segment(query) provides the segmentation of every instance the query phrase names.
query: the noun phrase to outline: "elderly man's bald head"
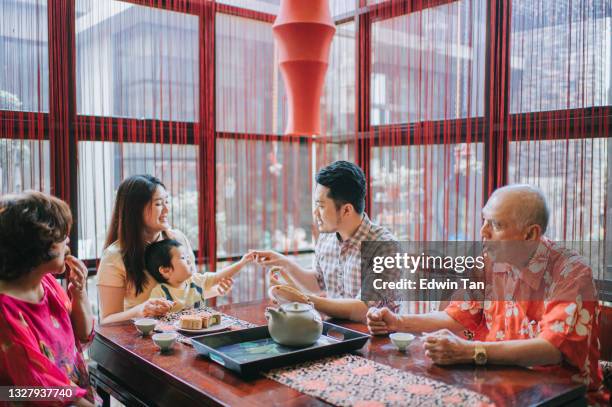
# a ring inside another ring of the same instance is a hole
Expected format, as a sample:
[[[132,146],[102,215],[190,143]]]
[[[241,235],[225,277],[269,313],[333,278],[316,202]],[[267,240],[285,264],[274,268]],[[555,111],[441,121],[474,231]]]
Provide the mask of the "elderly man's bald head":
[[[549,210],[544,196],[541,190],[533,186],[526,184],[515,184],[502,187],[494,191],[486,205],[488,206],[494,203],[505,210],[512,214],[513,219],[519,228],[535,224],[540,226],[542,235],[546,231],[549,220]]]

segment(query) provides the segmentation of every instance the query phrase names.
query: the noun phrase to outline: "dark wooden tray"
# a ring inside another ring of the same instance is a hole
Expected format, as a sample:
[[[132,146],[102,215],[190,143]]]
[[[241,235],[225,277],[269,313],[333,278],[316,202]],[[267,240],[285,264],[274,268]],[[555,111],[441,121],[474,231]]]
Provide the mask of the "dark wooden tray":
[[[370,336],[366,334],[329,323],[323,321],[323,333],[318,342],[310,346],[298,348],[280,345],[274,342],[270,336],[267,326],[263,326],[235,331],[199,336],[191,338],[192,344],[199,354],[212,360],[219,364],[244,376],[254,376],[263,371],[284,366],[291,365],[332,355],[344,353],[359,349],[366,343]]]

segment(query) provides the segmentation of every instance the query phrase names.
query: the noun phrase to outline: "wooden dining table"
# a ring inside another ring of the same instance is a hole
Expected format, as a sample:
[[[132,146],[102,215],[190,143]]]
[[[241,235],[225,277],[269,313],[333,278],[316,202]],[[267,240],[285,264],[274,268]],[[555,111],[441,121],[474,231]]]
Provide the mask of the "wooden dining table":
[[[126,405],[153,405],[172,406],[195,405],[262,406],[314,406],[327,405],[324,401],[310,396],[262,376],[246,380],[233,372],[197,354],[196,350],[189,345],[178,342],[170,353],[161,353],[151,339],[140,335],[131,322],[110,325],[98,326],[94,340],[89,349],[89,355],[94,362],[91,371],[92,382],[104,400],[109,394]],[[410,345],[407,352],[399,352],[390,342],[388,337],[373,337],[356,353],[368,359],[419,375],[471,390],[486,395],[498,406],[563,405],[586,405],[585,386],[571,382],[572,371],[563,370],[554,373],[509,366],[483,366],[461,365],[445,367],[434,365],[424,354],[421,338],[417,337]],[[258,325],[266,324],[264,313],[267,300],[219,306],[219,311]],[[367,327],[359,323],[334,320],[333,323],[362,332],[367,332]]]

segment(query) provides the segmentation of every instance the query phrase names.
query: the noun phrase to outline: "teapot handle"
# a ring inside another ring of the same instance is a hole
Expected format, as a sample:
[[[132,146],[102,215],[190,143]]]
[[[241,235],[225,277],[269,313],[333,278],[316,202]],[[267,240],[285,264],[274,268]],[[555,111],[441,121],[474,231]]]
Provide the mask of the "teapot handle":
[[[311,316],[312,314],[312,321],[317,322],[322,322],[322,318],[319,312],[317,311],[315,306],[312,300],[307,300],[309,301],[305,304],[311,305],[310,306],[312,309]]]

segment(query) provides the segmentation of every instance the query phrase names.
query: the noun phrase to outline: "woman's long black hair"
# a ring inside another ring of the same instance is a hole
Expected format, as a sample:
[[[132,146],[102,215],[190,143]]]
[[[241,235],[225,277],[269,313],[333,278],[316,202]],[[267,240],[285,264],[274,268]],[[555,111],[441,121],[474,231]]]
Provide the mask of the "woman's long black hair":
[[[158,186],[165,188],[164,184],[156,177],[149,175],[135,175],[129,177],[122,182],[118,189],[110,227],[108,233],[104,247],[105,249],[117,240],[126,270],[128,284],[134,288],[136,295],[143,293],[146,280],[144,257],[146,243],[143,238],[144,232],[144,210],[151,201]]]

